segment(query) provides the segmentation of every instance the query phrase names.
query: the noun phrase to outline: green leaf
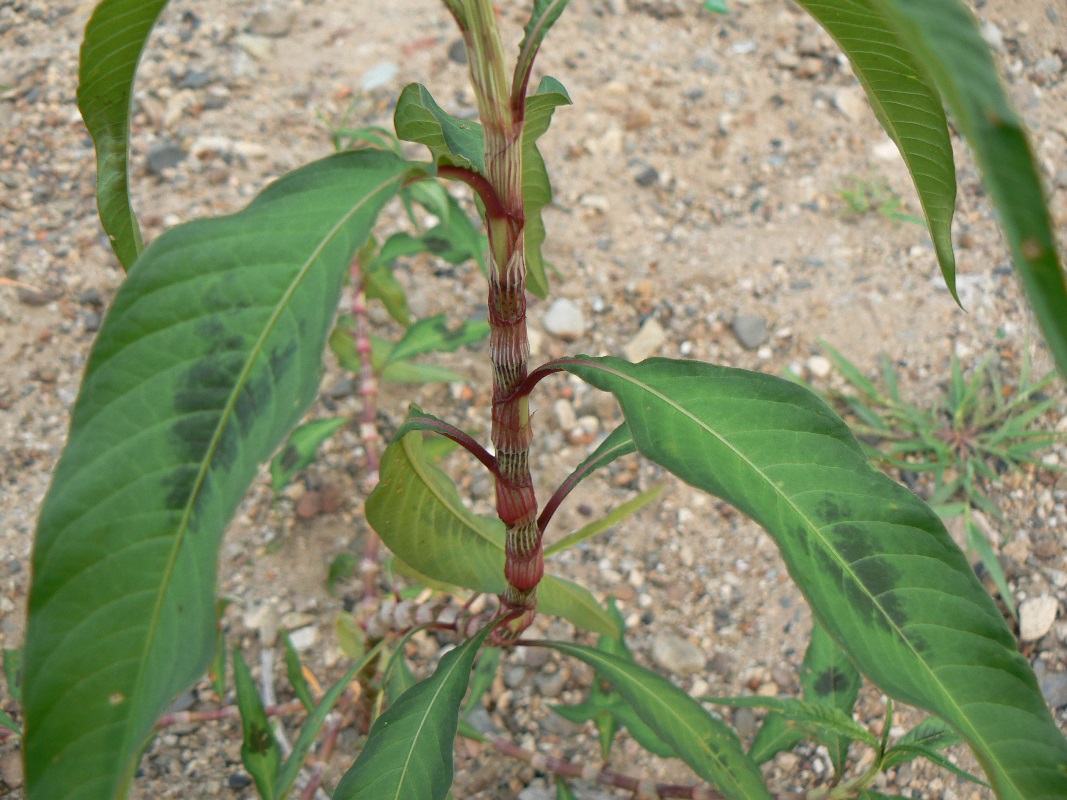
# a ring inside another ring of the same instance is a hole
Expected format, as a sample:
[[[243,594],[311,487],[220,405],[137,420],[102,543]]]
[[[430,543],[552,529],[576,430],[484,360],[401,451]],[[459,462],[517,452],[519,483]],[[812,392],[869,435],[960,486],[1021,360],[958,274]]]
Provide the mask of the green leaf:
[[[995,63],[970,11],[960,0],[944,0],[934,3],[923,0],[877,0],[878,7],[939,89],[957,125],[974,150],[986,184],[995,203],[1023,285],[1063,377],[1067,377],[1067,285],[1057,253],[1052,225],[1035,161],[1020,118],[1012,108],[997,73]],[[1040,785],[1043,778],[1034,774],[1032,785]]]
[[[226,609],[231,601],[227,599],[219,599],[216,604],[216,633],[215,652],[208,670],[209,676],[212,682],[212,687],[220,701],[224,696],[226,691],[226,678],[227,654],[225,630],[222,620]]]
[[[334,800],[444,800],[453,779],[453,743],[457,733],[459,711],[468,683],[475,656],[490,629],[486,629],[444,656],[432,677],[407,690],[375,722],[359,758],[342,779],[333,795]]]
[[[358,568],[360,559],[354,553],[344,552],[334,557],[330,563],[327,575],[327,589],[331,595],[336,595],[338,583],[354,576]]]
[[[659,484],[648,489],[614,508],[604,516],[563,537],[545,549],[545,557],[567,550],[610,529],[632,515],[659,496],[664,488],[664,484]]]
[[[512,86],[511,103],[513,108],[517,108],[524,99],[532,66],[542,42],[550,29],[558,19],[568,4],[569,0],[535,0],[529,21],[524,27],[524,37],[520,45]]]
[[[309,716],[302,726],[291,752],[282,765],[277,778],[274,800],[285,800],[291,791],[313,745],[329,714],[353,680],[376,657],[385,643],[383,639],[368,652],[339,680],[325,693],[318,704],[309,708]]]
[[[665,678],[624,658],[591,647],[565,642],[544,642],[547,646],[584,661],[613,686],[660,739],[672,747],[676,756],[682,759],[702,778],[710,782],[728,798],[770,798],[758,769],[745,753],[739,740],[728,726],[702,708],[698,702]]]
[[[566,90],[560,82],[547,76],[542,79],[537,91],[526,99],[525,121],[522,138],[522,150],[523,172],[522,182],[525,211],[524,240],[528,274],[528,291],[544,299],[548,292],[548,282],[541,250],[546,235],[541,211],[552,201],[552,193],[547,170],[536,144],[538,138],[548,130],[554,110],[558,107],[572,102]]]
[[[703,7],[707,10],[715,13],[724,14],[728,14],[728,8],[725,0],[703,0]]]
[[[882,764],[883,770],[895,767],[919,757],[923,757],[969,781],[985,785],[985,782],[954,764],[938,752],[959,743],[961,739],[946,723],[935,717],[928,717],[898,740],[893,746],[887,749]]]
[[[992,578],[999,592],[1002,600],[1012,616],[1018,618],[1017,609],[1006,576],[990,542],[974,522],[971,516],[969,507],[965,511],[965,527],[968,545],[976,551],[982,563]]]
[[[272,490],[276,495],[290,483],[295,476],[313,462],[321,445],[325,441],[349,421],[347,417],[335,417],[309,421],[293,430],[281,451],[272,459],[270,467]]]
[[[808,737],[798,724],[775,712],[769,712],[765,716],[749,750],[749,757],[757,764],[763,764],[781,752],[791,750]]]
[[[22,652],[15,648],[4,648],[2,652],[3,669],[8,694],[14,701],[22,703]]]
[[[467,320],[453,329],[448,328],[445,314],[439,314],[413,323],[390,352],[383,368],[395,363],[429,353],[438,352],[452,352],[462,347],[480,342],[488,336],[490,328],[488,323],[484,321]]]
[[[909,42],[886,18],[881,8],[884,0],[798,0],[798,4],[810,13],[837,42],[848,57],[854,73],[866,92],[876,117],[899,149],[910,172],[923,207],[945,283],[956,299],[955,263],[951,238],[951,227],[956,195],[955,167],[949,130],[939,93],[911,49]]]
[[[439,469],[428,462],[423,454],[421,433],[415,431],[387,447],[382,456],[379,483],[366,501],[365,511],[367,520],[394,554],[416,571],[431,579],[491,594],[502,593],[507,585],[504,576],[504,525],[498,520],[475,515],[465,507],[452,481]],[[615,622],[585,588],[559,577],[545,575],[538,589],[539,608],[546,613],[562,616],[580,627],[600,633],[617,634]]]
[[[557,791],[556,796],[556,800],[578,800],[565,780],[558,776],[556,778],[556,787]]]
[[[813,625],[801,672],[800,681],[804,699],[810,702],[836,709],[851,717],[862,683],[861,675],[847,655],[833,640],[817,620],[813,620]],[[848,737],[832,735],[825,740],[837,775],[841,775],[846,764],[850,742]]]
[[[452,370],[433,364],[422,364],[405,361],[391,363],[383,369],[379,377],[384,381],[396,383],[416,383],[414,384],[464,382],[468,378]]]
[[[136,769],[136,759],[157,718],[174,696],[205,672],[215,645],[215,585],[219,538],[262,464],[317,396],[323,346],[351,257],[411,167],[391,154],[366,151],[341,154],[312,164],[274,182],[241,213],[170,229],[145,252],[119,291],[90,356],[67,444],[41,512],[35,545],[25,657],[26,783],[30,797],[76,799],[121,797]]]
[[[420,84],[410,84],[405,87],[397,101],[394,117],[394,125],[399,139],[425,145],[431,151],[436,163],[453,165],[470,169],[479,174],[485,174],[484,158],[485,142],[481,123],[471,120],[462,120],[447,113],[436,102],[426,87]]]
[[[975,750],[998,792],[1009,798],[1067,795],[1067,741],[1054,724],[1032,673],[998,611],[935,514],[918,499],[870,466],[844,423],[812,393],[798,385],[767,375],[688,361],[651,359],[635,366],[619,359],[582,356],[548,363],[544,371],[564,369],[617,396],[640,452],[696,487],[725,499],[762,525],[776,541],[789,570],[823,626],[868,677],[889,694],[948,720]]]
[[[352,614],[345,612],[340,612],[334,620],[334,632],[338,642],[339,649],[350,658],[355,660],[362,659],[366,651],[366,635],[363,628],[357,624]]]
[[[477,661],[471,679],[468,696],[463,709],[463,717],[467,716],[479,706],[482,698],[490,688],[499,668],[501,653],[501,648],[493,648],[487,651],[483,651]]]
[[[842,737],[850,741],[859,741],[874,747],[878,745],[877,739],[850,716],[838,708],[790,698],[782,698],[751,696],[727,697],[701,698],[707,702],[735,707],[764,708],[775,712],[788,720],[797,724],[807,735],[824,740],[833,736]]]
[[[315,706],[314,700],[310,688],[304,675],[299,655],[296,650],[287,631],[282,631],[282,638],[285,654],[287,677],[295,695],[309,713]]]
[[[274,798],[281,761],[281,753],[258,693],[257,688],[250,671],[239,649],[234,647],[233,655],[235,684],[243,734],[241,752],[242,762],[252,778],[262,798]]]
[[[8,729],[20,736],[23,734],[21,729],[10,715],[1,708],[0,709],[0,726]]]
[[[80,54],[78,100],[79,109],[95,145],[97,160],[97,202],[101,221],[112,247],[124,269],[129,270],[143,250],[140,228],[130,202],[128,158],[132,90],[137,65],[155,22],[166,5],[166,0],[103,0],[96,7],[86,29]]]

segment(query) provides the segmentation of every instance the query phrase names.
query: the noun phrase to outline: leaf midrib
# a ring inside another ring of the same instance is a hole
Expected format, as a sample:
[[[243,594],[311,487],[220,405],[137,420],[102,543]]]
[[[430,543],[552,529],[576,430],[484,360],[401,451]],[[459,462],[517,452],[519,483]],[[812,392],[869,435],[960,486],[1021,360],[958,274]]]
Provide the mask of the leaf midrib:
[[[813,532],[826,549],[841,566],[843,570],[871,601],[891,628],[906,645],[940,691],[942,695],[968,723],[973,739],[982,743],[986,753],[991,753],[985,739],[979,736],[974,727],[963,713],[963,709],[949,692],[944,684],[893,619],[889,617],[878,600],[857,577],[848,563],[843,561],[838,552],[823,536],[821,531],[779,486],[762,470],[721,435],[687,410],[648,385],[625,373],[605,365],[579,359],[569,359],[568,362],[604,371],[622,379],[645,391],[689,419],[717,440],[766,482]],[[1002,767],[1001,772],[1007,775],[1007,770]]]
[[[361,197],[330,229],[299,268],[286,291],[275,305],[275,309],[254,345],[233,389],[230,393],[207,449],[175,535],[175,541],[165,569],[148,627],[148,632],[137,672],[137,678],[129,696],[131,715],[135,702],[139,699],[147,670],[147,664],[157,632],[165,598],[170,590],[173,572],[187,532],[195,503],[201,491],[223,433],[232,417],[240,389],[244,386],[278,320],[307,275],[325,249],[341,231],[349,220],[369,202],[392,184],[400,182],[401,176],[395,174]],[[126,726],[123,746],[119,752],[125,754],[131,751],[132,726]]]

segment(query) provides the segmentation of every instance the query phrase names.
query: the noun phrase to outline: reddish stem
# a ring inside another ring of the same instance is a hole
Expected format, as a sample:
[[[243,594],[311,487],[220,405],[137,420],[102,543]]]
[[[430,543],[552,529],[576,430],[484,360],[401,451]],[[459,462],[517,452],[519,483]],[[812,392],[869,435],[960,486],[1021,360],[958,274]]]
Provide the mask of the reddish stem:
[[[482,175],[471,169],[453,165],[439,165],[437,174],[443,177],[455,179],[467,184],[478,194],[485,208],[487,217],[499,220],[508,218],[510,214],[500,197],[490,182]]]

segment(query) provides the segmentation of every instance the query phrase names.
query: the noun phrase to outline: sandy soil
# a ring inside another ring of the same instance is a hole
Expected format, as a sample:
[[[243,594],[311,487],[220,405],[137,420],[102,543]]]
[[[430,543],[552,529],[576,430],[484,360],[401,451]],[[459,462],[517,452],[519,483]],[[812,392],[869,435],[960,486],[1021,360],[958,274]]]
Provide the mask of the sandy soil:
[[[989,205],[965,147],[957,147],[960,196],[955,230],[964,313],[944,290],[925,228],[878,211],[853,212],[840,194],[864,186],[919,213],[905,168],[871,113],[844,59],[811,20],[785,0],[733,0],[725,17],[683,0],[591,0],[572,4],[549,39],[537,68],[567,85],[575,106],[561,109],[542,146],[557,198],[547,217],[546,257],[558,270],[549,301],[530,304],[536,362],[568,352],[684,356],[777,373],[790,368],[824,388],[841,384],[837,374],[822,375],[820,339],[832,344],[867,371],[883,352],[897,363],[907,395],[926,403],[940,394],[951,354],[969,363],[995,351],[1008,375],[1026,354],[1048,368]],[[328,129],[342,123],[389,125],[393,98],[407,82],[424,81],[447,111],[473,113],[464,66],[449,54],[457,33],[437,0],[352,3],[318,0],[276,6],[187,0],[168,8],[145,56],[137,87],[132,155],[135,203],[149,241],[184,219],[238,210],[270,179],[331,150]],[[77,48],[91,2],[0,2],[0,83],[14,87],[0,95],[0,259],[5,275],[39,290],[0,289],[0,646],[19,646],[35,516],[60,450],[84,362],[102,313],[123,277],[95,219],[92,145],[78,118],[75,99]],[[633,460],[625,460],[578,492],[557,515],[556,530],[572,530],[642,489],[665,483],[661,500],[589,545],[560,557],[556,570],[620,601],[638,658],[665,668],[693,694],[794,693],[810,617],[767,536],[728,508]],[[363,450],[355,422],[326,445],[319,461],[273,505],[266,477],[254,486],[223,546],[220,593],[234,600],[226,616],[228,642],[242,645],[253,662],[275,626],[301,632],[307,664],[324,683],[345,668],[333,622],[362,590],[356,579],[331,596],[324,577],[332,558],[362,546]],[[1060,232],[1067,226],[1067,7],[1062,0],[989,0],[976,4],[1015,101],[1029,123]],[[549,714],[547,704],[582,698],[591,677],[575,666],[522,651],[509,654],[489,696],[488,721],[517,743],[580,764],[596,759],[595,734]],[[1040,595],[1067,601],[1067,558],[1059,544],[1067,527],[1067,481],[1032,471],[991,488],[1009,520],[996,534],[1016,601]],[[231,722],[170,727],[150,748],[133,792],[137,798],[255,797],[240,766],[238,731]],[[608,401],[573,381],[546,382],[539,401],[537,467],[541,494],[573,466],[618,416]],[[470,430],[485,432],[488,367],[480,350],[445,359],[471,381],[450,386],[384,387],[379,418],[386,437],[412,400]],[[457,750],[456,798],[552,798],[542,774],[521,762],[463,743]],[[417,317],[443,310],[458,319],[477,313],[485,290],[478,270],[416,259],[399,271]],[[884,792],[960,799],[986,795],[930,768],[912,764],[887,776]],[[765,773],[780,797],[802,792],[829,769],[825,754],[809,748],[777,758]],[[652,760],[622,736],[611,767],[664,782],[695,783],[681,762]],[[316,416],[359,413],[361,406],[344,372],[330,362]],[[1067,662],[1067,621],[1024,650],[1048,674],[1059,675]],[[583,313],[582,333],[568,342],[546,330],[545,313],[555,298],[573,299]],[[489,510],[490,485],[461,458],[448,467],[475,508]],[[0,796],[20,797],[16,743],[0,744]],[[702,660],[694,669],[656,654],[655,639],[669,634],[686,641]],[[305,493],[339,492],[340,509],[302,519],[295,513]],[[358,732],[345,730],[326,775],[331,786],[357,752]],[[764,341],[741,343],[733,328],[737,316],[758,317],[767,327]],[[863,696],[858,716],[879,730],[885,703],[873,689]],[[414,643],[411,660],[421,674],[439,653],[436,638]],[[512,44],[521,37],[522,4],[503,2],[502,18]],[[183,699],[193,711],[217,707],[205,682]],[[572,637],[570,625],[541,618],[538,632]],[[577,784],[579,798],[615,797],[605,787]],[[376,313],[383,335],[396,334]]]

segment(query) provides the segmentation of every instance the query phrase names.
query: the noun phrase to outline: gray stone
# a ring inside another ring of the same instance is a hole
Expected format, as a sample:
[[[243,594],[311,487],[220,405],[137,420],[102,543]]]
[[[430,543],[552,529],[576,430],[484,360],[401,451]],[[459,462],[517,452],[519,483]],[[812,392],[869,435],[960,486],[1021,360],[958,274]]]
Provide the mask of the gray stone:
[[[450,60],[457,64],[464,65],[468,63],[466,48],[463,39],[457,39],[449,46],[448,53]]]
[[[399,67],[395,63],[388,61],[383,61],[373,66],[363,74],[360,84],[360,88],[365,92],[370,92],[386,86],[395,78],[399,71]]]
[[[657,170],[651,165],[645,164],[636,171],[634,177],[635,182],[640,186],[645,187],[651,186],[658,182],[660,176]]]
[[[556,337],[566,340],[576,339],[585,332],[585,321],[581,308],[572,300],[565,298],[559,298],[552,302],[543,318],[543,326],[546,332]]]
[[[254,13],[247,30],[256,35],[277,38],[288,36],[292,30],[294,19],[294,15],[292,11],[280,9],[264,8]]]
[[[650,317],[642,326],[636,336],[624,346],[624,353],[628,360],[635,363],[655,355],[667,340],[667,334],[658,321]]]
[[[705,656],[698,647],[685,638],[669,633],[660,633],[654,639],[652,645],[652,657],[656,664],[665,670],[681,677],[686,677],[700,673],[704,671],[706,662]]]
[[[147,156],[147,169],[150,174],[161,175],[165,170],[174,168],[186,158],[185,153],[178,143],[171,141],[163,141],[149,149]]]
[[[1067,705],[1067,671],[1055,672],[1049,672],[1042,659],[1034,663],[1034,672],[1038,679],[1039,685],[1048,705],[1054,710]]]
[[[186,72],[180,84],[180,88],[194,89],[198,89],[208,85],[212,81],[212,77],[210,73],[206,71],[193,69]]]
[[[567,674],[562,669],[552,674],[540,673],[535,677],[535,683],[540,693],[543,697],[554,698],[559,696],[562,692],[567,680]]]
[[[511,666],[506,669],[503,674],[503,679],[504,683],[508,688],[515,689],[522,685],[526,678],[526,670],[521,666]]]
[[[733,319],[732,328],[734,334],[740,343],[745,349],[754,350],[768,341],[769,337],[767,322],[763,317],[752,315],[743,315],[739,314]]]
[[[745,707],[735,709],[733,717],[733,723],[737,732],[743,739],[747,739],[755,735],[756,731],[756,721],[753,709]]]

